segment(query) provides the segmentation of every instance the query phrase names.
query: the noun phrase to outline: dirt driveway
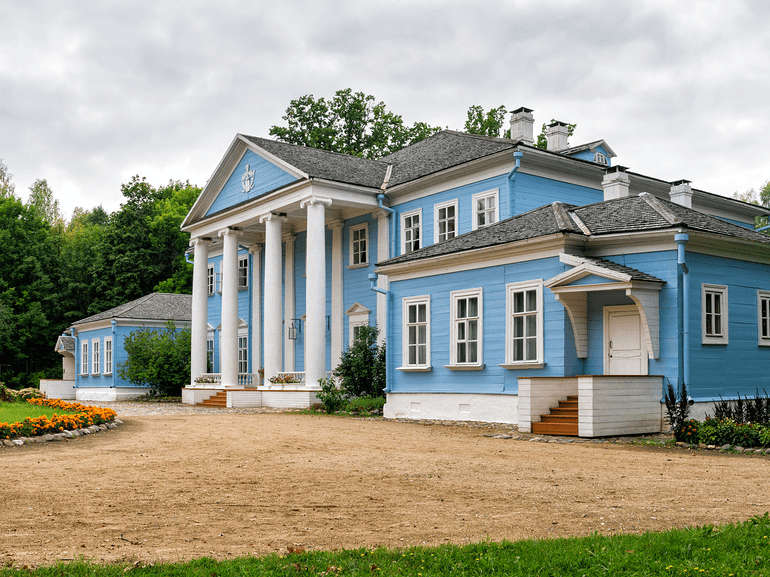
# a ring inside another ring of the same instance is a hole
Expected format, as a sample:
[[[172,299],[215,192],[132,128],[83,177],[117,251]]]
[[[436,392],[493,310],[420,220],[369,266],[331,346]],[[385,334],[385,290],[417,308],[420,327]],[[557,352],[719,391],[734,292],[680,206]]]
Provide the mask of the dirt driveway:
[[[539,443],[486,437],[490,429],[288,414],[193,415],[124,417],[119,429],[63,443],[46,443],[0,450],[0,562],[43,564],[78,557],[107,561],[176,560],[205,556],[220,558],[286,550],[288,546],[318,549],[453,543],[494,540],[659,530],[690,525],[739,521],[770,510],[770,458],[675,450],[652,450],[628,445]]]

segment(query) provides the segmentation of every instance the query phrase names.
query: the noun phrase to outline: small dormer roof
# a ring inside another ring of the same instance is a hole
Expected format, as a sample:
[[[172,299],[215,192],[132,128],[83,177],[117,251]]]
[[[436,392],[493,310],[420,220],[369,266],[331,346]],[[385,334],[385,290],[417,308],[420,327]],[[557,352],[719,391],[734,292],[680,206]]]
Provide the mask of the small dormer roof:
[[[609,146],[605,140],[598,140],[592,142],[568,148],[560,151],[561,154],[570,156],[569,155],[584,151],[597,152],[599,147],[603,148],[606,154],[605,155],[613,158],[617,156],[613,149]]]

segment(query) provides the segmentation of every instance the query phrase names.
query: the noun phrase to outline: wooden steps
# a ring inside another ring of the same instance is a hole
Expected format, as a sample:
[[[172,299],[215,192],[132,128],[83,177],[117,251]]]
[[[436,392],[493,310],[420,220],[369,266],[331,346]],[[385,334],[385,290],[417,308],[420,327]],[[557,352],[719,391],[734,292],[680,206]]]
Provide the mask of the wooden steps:
[[[205,400],[200,404],[204,406],[215,407],[227,407],[227,391],[220,391],[215,395]]]
[[[532,423],[532,433],[565,436],[578,436],[578,396],[568,396],[566,400],[559,401],[559,406],[551,409],[549,414],[545,415],[541,415],[541,421]]]

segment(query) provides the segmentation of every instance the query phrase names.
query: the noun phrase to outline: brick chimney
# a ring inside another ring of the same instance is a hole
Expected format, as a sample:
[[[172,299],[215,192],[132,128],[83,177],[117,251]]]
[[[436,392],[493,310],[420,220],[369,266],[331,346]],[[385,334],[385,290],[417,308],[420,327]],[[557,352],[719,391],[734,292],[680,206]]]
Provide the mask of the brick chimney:
[[[566,123],[558,121],[555,121],[548,125],[546,133],[547,143],[547,150],[557,152],[568,148],[568,127]]]
[[[511,139],[516,140],[528,145],[534,145],[533,129],[534,119],[532,113],[532,109],[521,107],[512,112],[510,124],[511,130]]]
[[[619,198],[628,197],[630,194],[630,180],[628,174],[626,173],[627,167],[619,166],[614,166],[605,170],[605,175],[602,181],[605,201]]]
[[[684,206],[688,208],[692,208],[692,189],[688,180],[680,180],[671,183],[670,196],[671,201],[677,204]]]

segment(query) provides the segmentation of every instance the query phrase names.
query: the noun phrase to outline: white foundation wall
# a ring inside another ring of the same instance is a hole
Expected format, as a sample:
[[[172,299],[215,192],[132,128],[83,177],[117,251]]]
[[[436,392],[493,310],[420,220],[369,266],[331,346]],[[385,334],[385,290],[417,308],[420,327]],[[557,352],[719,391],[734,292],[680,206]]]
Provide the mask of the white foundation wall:
[[[219,392],[218,390],[186,387],[182,389],[182,403],[193,405],[200,403],[215,395]]]
[[[76,389],[76,401],[115,401],[135,399],[149,393],[150,388],[138,387],[117,387],[113,388],[80,388]]]
[[[557,407],[560,400],[566,399],[568,395],[578,395],[578,381],[576,377],[571,378],[557,377],[552,378],[544,377],[534,377],[518,378],[519,404],[518,409],[519,431],[530,433],[532,422],[540,422],[542,414],[548,414],[551,408]]]
[[[262,393],[262,403],[260,406],[276,408],[308,408],[320,402],[317,398],[315,390],[265,390],[260,392]]]
[[[44,394],[45,398],[51,399],[72,400],[76,400],[76,391],[74,387],[75,381],[73,380],[58,380],[40,379],[40,391]]]
[[[498,423],[517,424],[518,397],[514,395],[434,393],[387,393],[383,414],[385,418],[424,419],[493,422]]]
[[[578,378],[578,391],[579,437],[594,437],[655,433],[662,431],[661,406],[662,377],[644,376],[583,376]]]

